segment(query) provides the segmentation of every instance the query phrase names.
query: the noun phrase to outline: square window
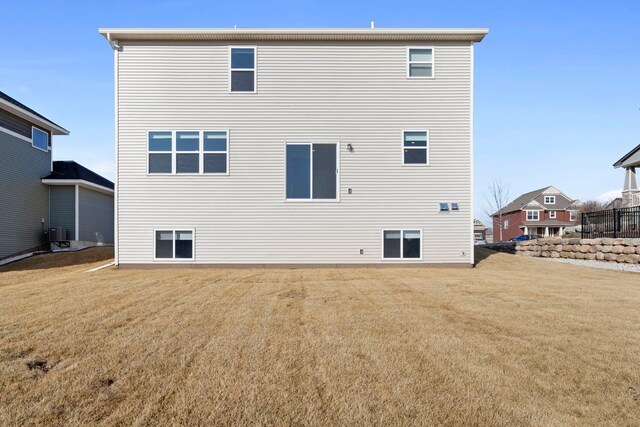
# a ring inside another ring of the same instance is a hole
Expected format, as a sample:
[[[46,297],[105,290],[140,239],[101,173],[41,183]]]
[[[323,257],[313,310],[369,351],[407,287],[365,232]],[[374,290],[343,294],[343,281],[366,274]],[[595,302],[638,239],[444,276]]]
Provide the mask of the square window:
[[[48,151],[49,143],[49,134],[46,132],[35,127],[32,127],[32,145],[33,147],[43,151]]]
[[[452,202],[451,205],[451,210],[453,211],[457,211],[459,210],[459,206],[458,203],[454,202]]]
[[[172,153],[149,153],[149,173],[172,173]]]
[[[545,196],[544,199],[544,203],[547,204],[555,204],[556,201],[556,197],[554,196]]]
[[[199,154],[190,154],[176,153],[176,174],[187,173],[191,173],[195,174],[199,173]]]
[[[408,48],[408,77],[421,78],[432,78],[434,75],[433,69],[434,59],[434,52],[433,48]]]
[[[444,202],[440,202],[439,204],[440,208],[440,211],[444,212],[448,212],[449,211],[449,207],[448,203]]]

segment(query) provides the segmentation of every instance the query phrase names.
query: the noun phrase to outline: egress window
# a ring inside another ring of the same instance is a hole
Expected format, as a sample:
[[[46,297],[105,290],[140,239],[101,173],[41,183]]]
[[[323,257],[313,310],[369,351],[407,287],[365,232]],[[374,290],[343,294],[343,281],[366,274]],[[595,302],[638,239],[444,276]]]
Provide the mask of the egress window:
[[[49,143],[49,134],[46,132],[39,129],[35,127],[32,127],[32,145],[33,147],[43,151],[48,151]]]
[[[422,48],[408,48],[408,77],[431,78],[434,76],[434,52],[432,47],[427,48],[420,47]]]
[[[327,199],[332,200],[337,199],[338,174],[337,163],[337,144],[325,143],[287,143],[286,148],[286,199],[293,200]]]
[[[421,250],[422,246],[421,242],[422,238],[422,230],[383,230],[383,259],[421,259]]]
[[[230,47],[230,92],[256,92],[256,47]]]
[[[403,131],[403,165],[429,165],[428,144],[428,131]]]
[[[193,260],[193,237],[194,233],[193,230],[155,230],[155,252],[154,257],[159,260],[168,259]]]
[[[228,131],[150,131],[148,135],[148,174],[228,174]]]

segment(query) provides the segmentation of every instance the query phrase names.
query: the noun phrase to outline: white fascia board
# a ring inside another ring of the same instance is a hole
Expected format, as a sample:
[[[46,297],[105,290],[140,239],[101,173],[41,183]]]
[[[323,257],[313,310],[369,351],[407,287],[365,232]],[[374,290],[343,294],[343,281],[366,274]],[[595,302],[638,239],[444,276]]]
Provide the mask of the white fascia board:
[[[37,125],[42,128],[50,131],[54,135],[69,135],[69,131],[47,120],[41,118],[28,111],[21,108],[3,99],[0,99],[0,108],[4,109],[17,116],[29,121],[30,122]]]
[[[91,182],[84,180],[60,179],[41,179],[42,183],[46,185],[62,186],[77,185],[89,189],[107,194],[112,195],[114,194],[114,190]]]

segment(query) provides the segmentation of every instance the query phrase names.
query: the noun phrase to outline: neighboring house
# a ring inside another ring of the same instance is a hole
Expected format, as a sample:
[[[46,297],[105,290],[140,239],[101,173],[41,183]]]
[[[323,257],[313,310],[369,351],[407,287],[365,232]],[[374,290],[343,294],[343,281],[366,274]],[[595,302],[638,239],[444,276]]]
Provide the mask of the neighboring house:
[[[73,247],[91,246],[97,244],[112,244],[114,240],[113,232],[114,216],[114,184],[106,179],[73,161],[53,161],[53,171],[41,180],[49,187],[50,203],[50,227],[62,227],[67,229],[67,239]]]
[[[550,186],[523,194],[493,215],[493,236],[495,242],[507,241],[521,234],[538,236],[539,237],[562,236],[566,227],[574,226],[577,221],[577,201],[568,197],[553,186]],[[499,235],[502,227],[502,239]]]
[[[487,232],[487,228],[480,220],[476,219],[474,219],[474,239],[477,240],[485,240],[486,242]]]
[[[59,162],[52,162],[53,135],[69,135],[68,131],[30,108],[0,91],[0,258],[5,258],[20,253],[49,248],[47,232],[50,226],[59,226],[51,219],[61,205],[56,203],[50,205],[50,186],[42,182],[42,178],[51,176],[53,167]],[[112,218],[109,223],[101,224],[100,229],[113,228]],[[91,221],[96,220],[88,214],[79,220],[81,225],[83,220]],[[75,199],[69,202],[67,209],[75,210]],[[102,205],[106,211],[113,210],[112,206]],[[101,217],[106,217],[106,213],[101,213]]]
[[[622,192],[622,207],[640,206],[640,190],[638,187],[636,173],[636,167],[640,167],[640,145],[638,145],[614,164],[615,169],[621,167],[625,169],[625,175],[624,186]]]
[[[621,197],[617,197],[612,200],[605,206],[604,210],[617,209],[623,207],[623,198]]]
[[[40,179],[51,172],[52,154],[52,135],[69,135],[67,130],[0,91],[0,259],[18,253],[38,249],[48,248],[46,233],[49,223],[49,194],[48,187],[42,184]]]
[[[183,263],[209,264],[378,264],[382,263],[473,264],[472,142],[474,42],[480,42],[488,31],[483,29],[100,29],[114,50],[116,109],[116,264]]]

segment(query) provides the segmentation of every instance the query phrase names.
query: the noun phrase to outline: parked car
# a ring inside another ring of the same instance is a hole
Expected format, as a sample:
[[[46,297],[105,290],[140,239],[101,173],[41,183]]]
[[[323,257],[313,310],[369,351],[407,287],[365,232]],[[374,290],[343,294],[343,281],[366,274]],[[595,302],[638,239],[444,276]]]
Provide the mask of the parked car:
[[[509,240],[512,242],[518,242],[530,240],[535,239],[535,236],[522,234],[511,239]]]
[[[479,239],[475,239],[475,245],[483,245],[487,244],[486,240],[481,238],[477,238]]]

